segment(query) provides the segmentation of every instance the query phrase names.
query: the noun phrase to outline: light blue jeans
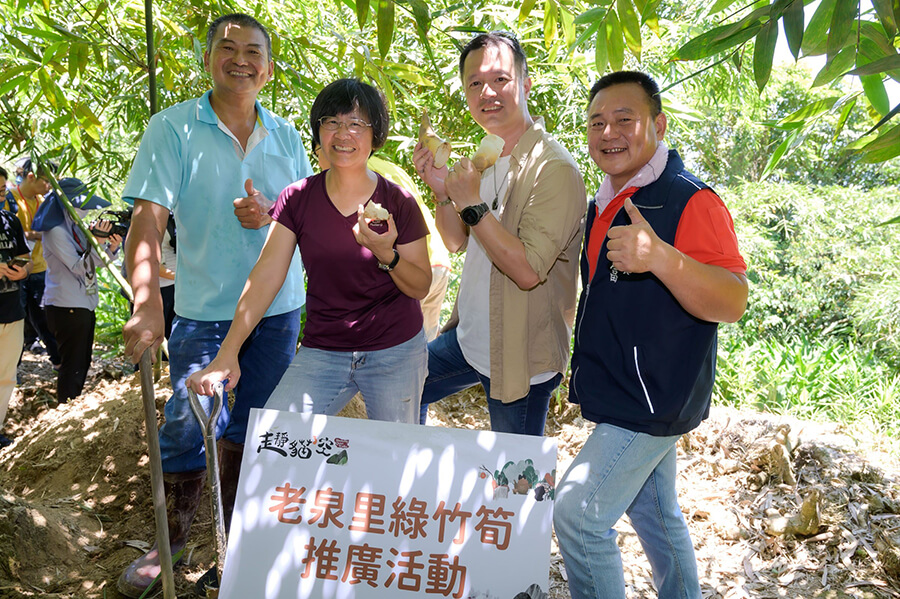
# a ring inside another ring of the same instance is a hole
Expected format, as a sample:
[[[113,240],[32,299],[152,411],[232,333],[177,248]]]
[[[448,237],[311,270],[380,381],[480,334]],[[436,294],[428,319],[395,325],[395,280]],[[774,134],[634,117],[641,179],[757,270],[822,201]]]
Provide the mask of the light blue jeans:
[[[415,424],[418,420],[420,399],[427,372],[427,351],[424,331],[420,331],[412,339],[389,348],[371,351],[333,351],[301,347],[265,407],[269,409],[330,415],[336,415],[358,392],[363,393],[368,419]]]
[[[554,526],[567,571],[570,591],[572,599],[617,599],[626,597],[623,567],[613,527],[624,513],[628,514],[651,566],[654,583],[661,599],[699,599],[701,595],[695,556],[688,529],[677,501],[676,484],[676,442],[680,436],[658,437],[634,432],[607,424],[598,424],[581,451],[559,483],[554,508]]]
[[[207,468],[201,429],[190,407],[185,381],[190,374],[207,366],[216,355],[232,321],[197,321],[176,316],[168,344],[170,376],[173,394],[164,407],[166,421],[159,431],[163,470],[170,473],[193,471]],[[239,353],[241,377],[234,391],[235,401],[232,409],[224,406],[216,424],[216,436],[242,445],[245,440],[250,408],[261,408],[271,394],[294,355],[300,328],[300,308],[284,314],[263,318],[246,340]],[[204,395],[199,397],[207,414],[212,409],[212,399]]]

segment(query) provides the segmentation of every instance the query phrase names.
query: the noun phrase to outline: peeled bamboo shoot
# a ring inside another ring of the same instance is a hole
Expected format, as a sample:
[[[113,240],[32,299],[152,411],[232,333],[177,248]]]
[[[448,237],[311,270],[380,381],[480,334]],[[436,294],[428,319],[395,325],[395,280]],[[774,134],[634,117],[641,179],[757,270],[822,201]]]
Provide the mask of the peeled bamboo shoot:
[[[364,216],[374,221],[385,221],[390,217],[390,213],[378,203],[372,202],[370,201],[365,207],[364,212]]]
[[[451,144],[437,136],[434,131],[427,112],[423,112],[420,125],[418,136],[419,141],[425,145],[433,155],[435,168],[441,168],[445,166],[452,150]]]
[[[487,134],[483,139],[476,153],[472,158],[473,166],[480,172],[482,172],[494,164],[500,156],[505,144],[503,138],[493,134]]]

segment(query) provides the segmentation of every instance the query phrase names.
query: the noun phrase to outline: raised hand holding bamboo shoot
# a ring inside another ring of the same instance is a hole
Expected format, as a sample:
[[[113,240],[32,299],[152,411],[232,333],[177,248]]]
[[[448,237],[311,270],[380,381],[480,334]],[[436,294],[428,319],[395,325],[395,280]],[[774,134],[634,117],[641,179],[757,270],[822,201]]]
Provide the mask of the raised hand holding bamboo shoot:
[[[479,172],[482,172],[491,166],[496,163],[501,154],[505,144],[504,140],[499,136],[492,134],[487,134],[483,139],[478,149],[471,159],[474,166]]]
[[[419,141],[425,145],[432,154],[434,159],[433,164],[435,168],[441,168],[445,166],[452,150],[451,144],[437,136],[433,128],[427,112],[423,112],[421,119],[418,137]]]

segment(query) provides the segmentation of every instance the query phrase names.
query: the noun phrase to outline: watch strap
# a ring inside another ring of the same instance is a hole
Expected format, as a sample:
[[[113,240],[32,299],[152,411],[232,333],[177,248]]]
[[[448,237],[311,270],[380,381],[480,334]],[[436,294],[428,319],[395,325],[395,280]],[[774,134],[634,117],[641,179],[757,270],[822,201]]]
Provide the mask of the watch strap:
[[[393,251],[394,255],[392,261],[388,264],[381,263],[379,260],[378,267],[382,270],[386,272],[391,272],[396,266],[399,262],[400,258],[399,252],[394,247]]]

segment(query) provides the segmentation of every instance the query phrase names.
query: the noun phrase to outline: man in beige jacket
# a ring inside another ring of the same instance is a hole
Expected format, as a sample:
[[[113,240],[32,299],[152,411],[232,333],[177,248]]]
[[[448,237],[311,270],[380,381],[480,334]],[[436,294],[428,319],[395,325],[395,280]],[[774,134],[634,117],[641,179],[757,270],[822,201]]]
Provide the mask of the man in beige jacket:
[[[586,210],[585,186],[571,154],[545,131],[542,118],[532,118],[526,105],[531,86],[525,55],[517,40],[511,34],[496,32],[475,36],[461,52],[459,68],[470,114],[487,132],[501,137],[505,143],[500,159],[480,174],[466,157],[449,169],[434,167],[432,154],[420,143],[413,156],[418,172],[436,197],[436,223],[447,248],[453,252],[467,250],[456,306],[442,334],[429,344],[429,373],[422,399],[422,422],[427,413],[428,404],[480,382],[486,391],[493,431],[542,435],[550,397],[566,369],[576,304],[576,282],[582,220]]]

